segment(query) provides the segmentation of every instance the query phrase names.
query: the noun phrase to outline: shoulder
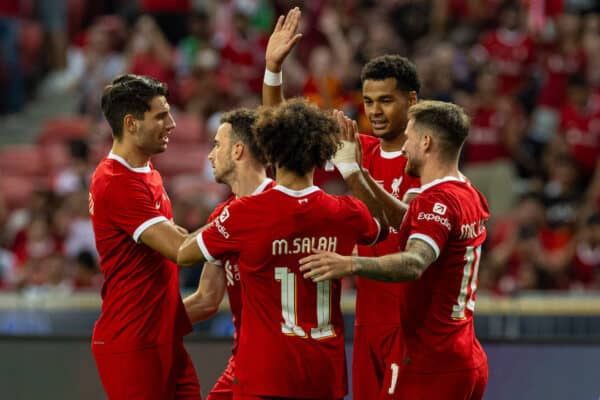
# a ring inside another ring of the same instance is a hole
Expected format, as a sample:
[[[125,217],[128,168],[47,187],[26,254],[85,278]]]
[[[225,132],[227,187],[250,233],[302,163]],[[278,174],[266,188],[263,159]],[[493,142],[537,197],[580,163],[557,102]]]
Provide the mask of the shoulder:
[[[228,206],[231,202],[235,200],[235,197],[236,196],[232,195],[224,201],[217,205],[213,211],[210,215],[207,221],[210,222],[220,215],[224,208]]]
[[[379,139],[371,135],[361,133],[359,136],[363,149],[364,152],[368,149],[372,149],[377,148],[380,144],[380,143]]]

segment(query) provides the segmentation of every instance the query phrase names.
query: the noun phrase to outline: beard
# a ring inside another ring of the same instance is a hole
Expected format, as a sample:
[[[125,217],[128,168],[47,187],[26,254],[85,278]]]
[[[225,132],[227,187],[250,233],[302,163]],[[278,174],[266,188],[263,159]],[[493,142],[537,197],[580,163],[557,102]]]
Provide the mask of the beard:
[[[420,164],[417,163],[408,159],[405,168],[405,172],[410,176],[416,178],[420,178]]]

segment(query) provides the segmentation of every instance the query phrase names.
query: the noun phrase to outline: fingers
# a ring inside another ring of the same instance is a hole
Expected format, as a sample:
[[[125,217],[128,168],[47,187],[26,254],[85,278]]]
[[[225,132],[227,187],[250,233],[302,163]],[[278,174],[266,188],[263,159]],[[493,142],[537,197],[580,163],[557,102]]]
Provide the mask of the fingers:
[[[288,30],[295,31],[299,25],[299,21],[301,13],[299,7],[295,7],[289,11],[286,17],[282,27],[284,30]]]
[[[285,17],[282,15],[281,14],[278,18],[277,22],[274,29],[274,32],[277,32],[281,30],[283,26]]]

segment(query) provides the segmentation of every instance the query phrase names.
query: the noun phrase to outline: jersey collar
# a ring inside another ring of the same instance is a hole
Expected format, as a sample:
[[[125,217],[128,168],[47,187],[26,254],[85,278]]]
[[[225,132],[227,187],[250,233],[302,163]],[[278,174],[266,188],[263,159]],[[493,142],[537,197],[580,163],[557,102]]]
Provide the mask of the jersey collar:
[[[319,187],[315,186],[314,185],[301,190],[293,190],[288,188],[281,185],[277,185],[272,189],[282,192],[287,195],[293,197],[303,197],[321,190]]]
[[[455,181],[460,182],[466,183],[467,181],[464,177],[460,178],[452,176],[445,176],[447,177],[440,178],[432,181],[427,184],[423,185],[419,188],[419,192],[422,192],[432,187],[445,182]]]
[[[115,154],[111,151],[108,156],[107,158],[115,160],[124,166],[128,169],[134,172],[141,173],[147,173],[151,172],[151,169],[148,163],[145,166],[141,167],[133,167],[123,158],[122,157]]]
[[[393,159],[398,157],[402,155],[404,151],[400,150],[391,152],[387,151],[384,151],[384,150],[380,148],[380,156],[385,159]]]
[[[272,179],[268,178],[266,178],[255,190],[252,194],[253,195],[259,194],[263,192],[268,185],[272,182]]]

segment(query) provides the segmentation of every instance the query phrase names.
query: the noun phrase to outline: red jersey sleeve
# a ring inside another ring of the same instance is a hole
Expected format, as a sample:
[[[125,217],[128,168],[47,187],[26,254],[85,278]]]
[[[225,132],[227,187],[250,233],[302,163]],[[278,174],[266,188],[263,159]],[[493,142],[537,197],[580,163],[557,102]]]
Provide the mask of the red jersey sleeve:
[[[159,222],[168,221],[168,218],[161,212],[161,202],[154,202],[151,190],[140,179],[133,179],[123,178],[113,180],[107,190],[106,209],[111,211],[109,216],[118,227],[122,229],[133,238],[135,242],[138,242],[141,235],[147,228]]]
[[[244,215],[242,200],[237,200],[224,207],[218,217],[214,219],[212,225],[200,233],[197,237],[197,243],[207,261],[214,263],[226,255],[239,252],[245,237],[252,232],[250,225]]]
[[[377,219],[373,218],[365,204],[361,201],[352,197],[344,196],[340,198],[343,203],[342,206],[349,212],[349,216],[348,220],[358,234],[357,240],[358,244],[370,246],[382,239],[382,233],[380,224]]]
[[[413,238],[422,240],[429,244],[434,250],[437,258],[449,239],[452,228],[453,220],[453,210],[447,199],[446,199],[438,193],[425,193],[417,196],[410,204],[408,219],[405,222],[409,224],[408,229],[408,241]]]

